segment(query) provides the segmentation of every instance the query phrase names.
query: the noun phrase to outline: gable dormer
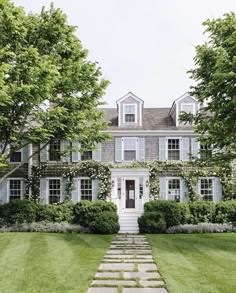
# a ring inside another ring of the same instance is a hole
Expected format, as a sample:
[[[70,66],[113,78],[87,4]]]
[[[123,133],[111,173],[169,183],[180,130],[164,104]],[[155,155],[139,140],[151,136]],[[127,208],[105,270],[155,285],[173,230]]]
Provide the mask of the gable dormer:
[[[121,127],[131,127],[129,128],[136,127],[141,127],[142,125],[142,120],[143,106],[144,102],[138,97],[131,92],[129,92],[124,96],[117,100],[118,120],[118,126]]]
[[[181,112],[185,112],[193,114],[195,114],[198,109],[199,109],[199,105],[198,101],[187,93],[186,93],[174,101],[170,110],[169,115],[170,116],[171,116],[174,121],[176,126],[190,126],[187,124],[185,124],[179,121],[179,116]]]

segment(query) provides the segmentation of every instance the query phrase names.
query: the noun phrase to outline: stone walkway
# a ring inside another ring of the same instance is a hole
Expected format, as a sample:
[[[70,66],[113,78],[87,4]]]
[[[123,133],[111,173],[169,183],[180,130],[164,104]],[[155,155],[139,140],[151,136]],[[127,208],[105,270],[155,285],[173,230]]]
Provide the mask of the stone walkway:
[[[167,293],[164,281],[158,272],[157,266],[154,262],[150,246],[145,236],[128,234],[119,235],[112,241],[111,245],[98,269],[90,288],[88,289],[87,293]]]

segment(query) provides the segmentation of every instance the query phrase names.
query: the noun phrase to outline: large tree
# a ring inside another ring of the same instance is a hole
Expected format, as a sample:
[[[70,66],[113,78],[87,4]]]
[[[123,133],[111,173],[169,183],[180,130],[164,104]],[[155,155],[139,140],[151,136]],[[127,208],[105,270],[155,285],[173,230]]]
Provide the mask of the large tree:
[[[106,127],[102,114],[97,108],[102,102],[101,98],[108,84],[102,77],[101,71],[96,62],[90,62],[87,57],[88,51],[82,47],[80,40],[76,37],[76,27],[69,25],[65,14],[59,9],[52,7],[47,11],[43,8],[40,14],[27,14],[22,7],[17,7],[8,0],[0,0],[0,141],[1,145],[0,154],[2,161],[7,158],[15,151],[30,143],[46,143],[55,138],[60,139],[77,140],[90,147],[104,140],[107,136],[100,131]],[[54,107],[48,107],[49,103]]]
[[[183,115],[183,120],[193,122],[196,132],[200,135],[200,139],[206,143],[213,145],[215,150],[213,158],[220,161],[231,160],[236,159],[236,18],[234,13],[229,13],[218,19],[208,20],[203,23],[206,28],[205,32],[208,38],[205,44],[196,47],[196,55],[194,59],[195,64],[195,68],[189,71],[193,80],[195,81],[195,85],[191,87],[191,94],[195,96],[202,105],[200,109],[195,116],[187,114]]]

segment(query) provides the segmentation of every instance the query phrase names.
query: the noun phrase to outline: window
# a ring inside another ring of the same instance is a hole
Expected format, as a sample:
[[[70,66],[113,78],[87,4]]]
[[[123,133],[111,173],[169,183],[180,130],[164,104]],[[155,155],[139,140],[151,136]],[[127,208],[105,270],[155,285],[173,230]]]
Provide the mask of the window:
[[[180,201],[180,179],[169,179],[168,182],[168,199],[170,200],[174,200],[178,202]]]
[[[143,178],[139,178],[139,198],[142,199],[143,195],[143,180],[144,182]]]
[[[60,151],[60,140],[54,140],[50,142],[49,147],[49,161],[60,161],[61,156]]]
[[[92,160],[92,150],[87,150],[81,153],[81,160],[84,161],[88,160]],[[81,145],[82,150],[84,147],[84,145]]]
[[[181,112],[186,112],[187,113],[194,114],[195,110],[194,108],[194,104],[181,104]]]
[[[200,158],[204,160],[210,159],[212,156],[212,148],[210,144],[200,144]]]
[[[92,180],[90,179],[81,179],[80,189],[81,195],[81,200],[90,200],[91,202],[92,198]]]
[[[124,105],[124,110],[125,122],[136,122],[136,105]]]
[[[10,157],[10,162],[21,162],[22,158],[22,154],[21,151],[15,151],[17,152],[13,152]]]
[[[180,160],[180,140],[178,139],[168,139],[168,160]]]
[[[136,160],[136,159],[137,139],[131,138],[127,138],[123,140],[124,145],[123,143],[124,148],[123,146],[124,152],[124,161],[129,161]]]
[[[213,201],[213,180],[210,178],[203,178],[205,179],[200,179],[200,193],[204,201]]]
[[[19,179],[12,179],[10,180],[9,181],[9,201],[15,200],[17,199],[21,199],[22,191],[22,181]]]
[[[61,184],[60,179],[49,179],[49,204],[57,203],[60,202],[61,186]]]

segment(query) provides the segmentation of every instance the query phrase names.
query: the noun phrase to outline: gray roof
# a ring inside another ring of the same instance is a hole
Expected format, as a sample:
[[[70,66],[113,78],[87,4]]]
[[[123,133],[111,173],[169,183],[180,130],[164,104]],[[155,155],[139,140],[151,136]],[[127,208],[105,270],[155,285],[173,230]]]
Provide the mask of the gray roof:
[[[127,128],[122,127],[118,127],[118,113],[116,108],[103,108],[104,114],[107,121],[109,121],[109,130],[119,130],[117,129],[124,130],[130,129],[149,130],[174,130],[187,129],[191,129],[191,127],[181,126],[183,127],[176,127],[174,122],[172,118],[168,115],[170,110],[170,108],[143,108],[143,120],[142,127],[125,127]]]

